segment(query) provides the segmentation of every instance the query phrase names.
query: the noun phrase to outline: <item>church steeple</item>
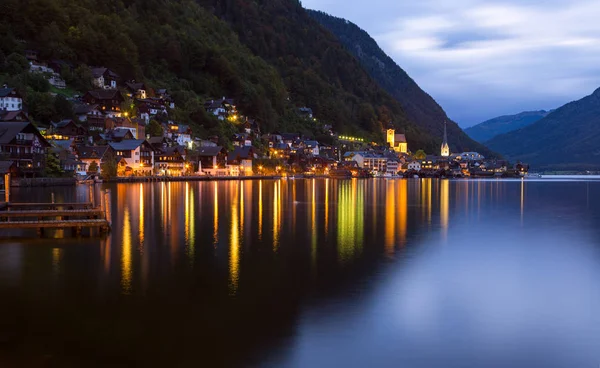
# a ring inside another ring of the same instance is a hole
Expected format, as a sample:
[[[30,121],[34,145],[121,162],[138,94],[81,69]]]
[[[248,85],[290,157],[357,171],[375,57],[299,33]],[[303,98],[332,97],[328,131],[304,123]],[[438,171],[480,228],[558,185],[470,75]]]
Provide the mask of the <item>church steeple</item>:
[[[444,130],[443,141],[441,147],[441,156],[444,157],[449,157],[450,155],[450,151],[447,139],[447,134],[446,121],[444,121]]]

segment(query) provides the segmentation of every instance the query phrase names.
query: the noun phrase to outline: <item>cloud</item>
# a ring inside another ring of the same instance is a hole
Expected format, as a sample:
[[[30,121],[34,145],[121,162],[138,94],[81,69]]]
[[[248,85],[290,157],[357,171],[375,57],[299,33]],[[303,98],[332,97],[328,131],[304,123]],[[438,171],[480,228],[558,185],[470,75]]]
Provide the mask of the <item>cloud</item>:
[[[600,22],[596,21],[600,13],[600,1],[502,1],[492,2],[480,0],[423,0],[415,4],[388,4],[383,0],[374,0],[368,3],[357,1],[352,8],[355,14],[336,14],[335,0],[329,0],[327,11],[335,15],[356,17],[350,19],[370,32],[384,50],[390,54],[422,87],[441,103],[450,116],[465,126],[502,114],[518,112],[523,109],[555,108],[569,101],[583,97],[600,86]],[[376,23],[367,18],[374,10],[380,13]],[[349,8],[339,1],[340,10]]]

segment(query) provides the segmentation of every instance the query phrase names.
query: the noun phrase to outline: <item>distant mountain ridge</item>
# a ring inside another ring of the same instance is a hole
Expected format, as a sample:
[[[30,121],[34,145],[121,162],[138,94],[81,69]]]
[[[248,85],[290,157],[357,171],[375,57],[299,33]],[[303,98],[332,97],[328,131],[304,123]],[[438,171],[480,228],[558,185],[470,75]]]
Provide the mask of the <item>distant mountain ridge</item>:
[[[533,169],[540,170],[549,169],[562,170],[600,170],[600,87],[590,95],[576,101],[571,102],[557,109],[538,121],[526,127],[504,134],[499,135],[487,142],[488,146],[512,160],[518,160],[529,163]]]
[[[527,111],[512,115],[505,115],[488,120],[464,130],[466,134],[476,141],[483,143],[491,139],[500,134],[507,133],[511,131],[517,130],[534,123],[539,120],[547,116],[551,111],[540,110],[538,111]]]
[[[308,14],[337,37],[347,49],[351,53],[358,59],[363,67],[379,85],[394,97],[401,104],[409,119],[415,122],[419,126],[436,137],[441,145],[444,127],[444,121],[448,122],[447,128],[450,147],[453,152],[470,151],[477,151],[487,156],[495,156],[493,152],[480,143],[473,140],[454,122],[449,119],[440,105],[428,94],[419,87],[415,81],[384,52],[367,32],[351,22],[319,11],[307,10]],[[414,148],[409,141],[409,147]]]

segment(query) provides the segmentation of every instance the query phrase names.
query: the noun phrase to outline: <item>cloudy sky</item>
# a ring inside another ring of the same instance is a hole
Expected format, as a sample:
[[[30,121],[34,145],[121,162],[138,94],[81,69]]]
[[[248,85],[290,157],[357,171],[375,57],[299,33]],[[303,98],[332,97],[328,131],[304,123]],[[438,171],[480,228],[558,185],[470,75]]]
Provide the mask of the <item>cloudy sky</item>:
[[[500,115],[517,113],[526,110],[551,109],[588,95],[600,86],[600,2],[596,0],[501,0],[495,1],[473,0],[430,0],[408,1],[384,0],[302,0],[304,7],[323,11],[352,21],[368,32],[379,44],[420,86],[437,100],[453,120],[466,127]]]

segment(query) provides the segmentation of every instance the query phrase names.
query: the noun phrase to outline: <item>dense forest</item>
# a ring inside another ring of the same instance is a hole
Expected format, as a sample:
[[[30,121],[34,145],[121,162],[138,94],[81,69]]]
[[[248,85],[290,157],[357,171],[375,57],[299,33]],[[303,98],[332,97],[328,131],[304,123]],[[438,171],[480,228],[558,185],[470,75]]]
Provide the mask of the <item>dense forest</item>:
[[[449,119],[440,105],[428,94],[421,89],[414,80],[383,51],[369,34],[354,24],[344,19],[332,16],[323,12],[308,10],[309,15],[334,34],[346,48],[351,53],[358,59],[363,67],[377,83],[395,98],[402,106],[408,118],[424,130],[431,133],[441,141],[443,134],[444,121],[447,122],[448,139],[452,152],[477,151],[487,156],[494,156],[494,153],[481,144],[472,139],[454,122]]]

